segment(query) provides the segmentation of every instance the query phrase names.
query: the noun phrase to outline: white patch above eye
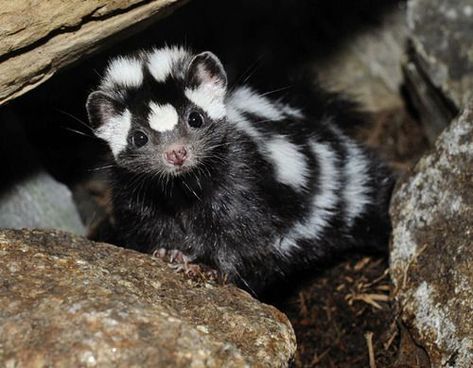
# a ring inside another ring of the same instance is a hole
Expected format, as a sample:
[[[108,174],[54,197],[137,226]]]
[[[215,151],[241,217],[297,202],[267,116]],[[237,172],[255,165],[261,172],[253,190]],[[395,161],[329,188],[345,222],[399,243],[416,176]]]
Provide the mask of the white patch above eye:
[[[148,121],[151,128],[159,132],[164,132],[168,131],[173,130],[178,123],[178,114],[175,108],[170,104],[160,105],[156,103],[151,102],[149,106],[151,111],[148,117]]]
[[[143,82],[143,75],[142,64],[139,60],[131,58],[123,57],[118,57],[111,61],[107,68],[103,85],[112,86],[116,84],[126,87],[140,87]]]
[[[284,116],[283,112],[267,98],[259,94],[247,87],[241,87],[234,91],[230,97],[228,103],[237,109],[263,118],[269,120],[282,120]]]
[[[297,191],[307,186],[307,182],[309,174],[309,170],[306,156],[299,151],[296,145],[290,142],[282,136],[277,136],[269,141],[266,146],[269,156],[270,161],[273,163],[275,169],[277,180],[282,183],[290,186]]]
[[[172,75],[174,67],[182,60],[186,58],[188,54],[183,48],[176,47],[170,48],[166,47],[161,49],[156,50],[151,53],[148,59],[148,68],[150,72],[154,78],[157,82],[165,82],[168,77]]]
[[[189,88],[185,89],[185,94],[188,99],[197,106],[203,109],[210,118],[215,119],[223,119],[226,115],[226,109],[224,101],[225,93],[226,89],[216,85],[212,86],[207,84],[203,84],[196,88]]]
[[[121,151],[124,150],[127,145],[127,139],[131,125],[131,115],[130,111],[126,109],[122,114],[114,116],[101,126],[95,131],[95,135],[103,140],[107,141],[112,152],[115,157],[116,158]]]

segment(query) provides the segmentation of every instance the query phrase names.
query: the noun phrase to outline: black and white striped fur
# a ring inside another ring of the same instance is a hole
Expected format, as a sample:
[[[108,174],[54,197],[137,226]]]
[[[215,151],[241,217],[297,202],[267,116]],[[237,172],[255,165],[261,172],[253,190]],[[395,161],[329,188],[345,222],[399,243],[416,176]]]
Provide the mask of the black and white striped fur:
[[[233,281],[254,291],[260,290],[277,277],[310,265],[334,253],[358,247],[381,248],[386,246],[390,227],[387,212],[392,179],[387,169],[343,132],[339,126],[350,123],[351,112],[328,109],[329,102],[324,94],[314,95],[310,105],[303,108],[270,99],[247,86],[228,89],[225,72],[219,60],[210,52],[194,55],[182,48],[168,47],[112,60],[98,89],[89,96],[87,105],[90,121],[98,137],[104,139],[110,146],[115,162],[111,175],[112,182],[114,217],[120,245],[149,253],[159,248],[179,249],[194,262],[207,264],[218,269]],[[165,152],[176,143],[185,146],[186,161],[177,167],[165,160]],[[199,127],[189,126],[189,117],[192,112],[200,114],[204,123]],[[137,131],[148,136],[148,141],[143,147],[136,148]]]

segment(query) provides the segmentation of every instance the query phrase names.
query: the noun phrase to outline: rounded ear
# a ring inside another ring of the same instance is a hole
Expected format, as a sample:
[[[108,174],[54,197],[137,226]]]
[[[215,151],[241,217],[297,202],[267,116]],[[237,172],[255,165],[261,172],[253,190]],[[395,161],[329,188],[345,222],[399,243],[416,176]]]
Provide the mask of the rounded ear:
[[[112,97],[106,93],[101,91],[94,91],[89,95],[87,99],[86,106],[88,117],[91,127],[95,130],[99,128],[113,117],[119,114],[120,110],[120,104]]]
[[[216,88],[226,89],[227,85],[227,78],[225,70],[221,62],[212,52],[207,51],[194,56],[189,65],[187,75],[187,80],[191,86],[196,87],[203,85]]]

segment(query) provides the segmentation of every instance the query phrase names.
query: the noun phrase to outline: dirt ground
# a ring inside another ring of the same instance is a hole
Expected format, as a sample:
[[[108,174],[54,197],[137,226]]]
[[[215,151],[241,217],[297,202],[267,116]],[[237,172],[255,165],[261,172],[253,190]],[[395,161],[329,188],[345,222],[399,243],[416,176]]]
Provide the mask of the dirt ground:
[[[369,356],[371,351],[378,367],[386,367],[395,360],[399,338],[392,308],[389,302],[392,285],[389,280],[386,258],[359,257],[356,259],[343,262],[325,272],[309,282],[280,306],[290,319],[296,333],[298,344],[298,349],[295,361],[295,367],[369,367]]]

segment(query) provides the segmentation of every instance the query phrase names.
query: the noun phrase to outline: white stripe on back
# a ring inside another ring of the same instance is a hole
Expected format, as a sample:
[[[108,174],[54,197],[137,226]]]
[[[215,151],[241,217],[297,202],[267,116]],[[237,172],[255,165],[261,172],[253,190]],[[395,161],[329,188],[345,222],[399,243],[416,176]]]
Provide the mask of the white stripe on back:
[[[258,130],[253,126],[249,120],[245,118],[241,112],[230,105],[227,108],[227,117],[229,122],[233,124],[239,129],[251,137],[257,145],[258,149],[261,147],[260,141],[262,137]]]
[[[353,221],[364,212],[366,205],[372,202],[369,195],[370,189],[367,185],[366,180],[369,176],[368,169],[369,171],[368,163],[361,149],[355,144],[345,139],[344,143],[347,150],[347,157],[350,159],[346,161],[344,169],[347,181],[343,192],[343,198],[345,202],[346,219],[348,226],[352,225]]]
[[[309,144],[319,164],[318,189],[312,198],[311,209],[307,219],[300,221],[279,241],[274,245],[283,253],[289,253],[293,250],[298,248],[297,241],[305,239],[312,240],[320,239],[323,231],[327,226],[335,214],[339,199],[338,194],[341,185],[340,178],[340,173],[337,166],[338,160],[336,154],[328,144],[313,141]]]
[[[345,161],[344,172],[346,183],[343,189],[342,197],[345,203],[345,219],[348,226],[351,226],[356,218],[363,214],[367,205],[371,203],[370,192],[370,188],[367,184],[367,178],[369,178],[369,165],[368,160],[361,148],[342,132],[340,129],[333,125],[329,127],[339,138],[345,147],[347,160]]]
[[[269,161],[272,162],[275,170],[276,180],[291,187],[296,190],[300,190],[306,188],[309,175],[309,170],[306,156],[300,152],[297,146],[289,141],[283,136],[277,135],[265,144],[268,154]]]
[[[276,121],[284,118],[284,116],[280,109],[267,98],[258,94],[247,86],[236,89],[229,97],[227,103],[238,110],[253,114],[262,118],[265,120],[272,120]]]

